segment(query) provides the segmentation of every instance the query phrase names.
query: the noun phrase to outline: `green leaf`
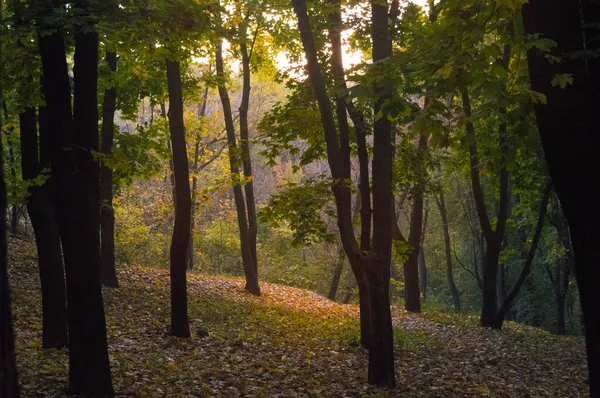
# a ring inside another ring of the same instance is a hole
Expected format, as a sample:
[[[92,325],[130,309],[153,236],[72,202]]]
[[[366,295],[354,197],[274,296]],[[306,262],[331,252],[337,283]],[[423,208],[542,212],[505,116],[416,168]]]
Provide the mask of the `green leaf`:
[[[568,85],[573,83],[573,79],[571,74],[563,73],[565,74],[558,74],[554,76],[551,82],[552,86],[554,87],[558,86],[563,89]]]

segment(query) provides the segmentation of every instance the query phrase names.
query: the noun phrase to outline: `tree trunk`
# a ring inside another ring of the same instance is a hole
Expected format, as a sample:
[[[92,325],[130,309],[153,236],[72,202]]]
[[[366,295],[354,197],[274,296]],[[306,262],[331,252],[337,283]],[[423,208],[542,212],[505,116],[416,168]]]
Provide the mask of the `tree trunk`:
[[[18,398],[20,395],[15,357],[14,336],[11,309],[11,300],[8,275],[6,232],[6,210],[7,206],[6,193],[6,186],[4,180],[4,164],[3,157],[0,157],[0,396],[8,398]],[[4,79],[3,57],[2,48],[0,48],[0,81]],[[2,87],[0,84],[0,104],[4,100]],[[0,113],[0,131],[2,131],[3,124],[2,116]],[[0,3],[0,15],[2,13],[3,3]],[[1,139],[0,141],[0,153],[3,153]]]
[[[100,204],[101,254],[102,282],[104,286],[111,287],[118,287],[118,281],[116,273],[114,232],[115,222],[113,204],[113,173],[112,169],[103,164],[100,170]],[[111,156],[114,137],[114,116],[116,108],[116,86],[105,89],[102,111],[101,153],[106,156]],[[111,72],[116,72],[117,62],[117,54],[114,52],[106,52],[106,61]]]
[[[557,335],[565,335],[566,331],[565,324],[565,303],[566,295],[558,293],[554,296],[556,296],[556,302],[557,324]]]
[[[416,171],[418,181],[415,187],[415,191],[413,199],[413,204],[408,242],[413,249],[404,265],[405,299],[405,307],[408,312],[420,312],[421,308],[420,300],[419,281],[419,266],[418,261],[421,248],[421,244],[423,229],[424,179],[424,173],[422,161],[420,159]],[[421,154],[426,150],[427,144],[427,139],[422,133],[419,137],[419,141],[417,150]]]
[[[391,239],[392,159],[391,123],[385,113],[374,122],[374,136],[372,170],[373,204],[373,250],[368,258],[366,269],[369,283],[369,297],[371,312],[371,343],[369,351],[369,383],[394,388],[395,382],[393,332],[391,317],[389,292],[391,252]],[[388,26],[388,6],[377,1],[371,1],[372,12],[371,25],[373,62],[381,61],[391,55],[391,50]],[[382,109],[385,98],[382,94],[382,87],[375,86],[375,91],[378,97],[374,105],[374,114],[377,115]]]
[[[558,44],[552,50],[552,55],[563,57],[563,63],[550,65],[542,53],[532,48],[528,53],[529,72],[532,89],[545,95],[548,104],[536,104],[535,110],[540,134],[551,176],[569,225],[575,261],[575,271],[585,326],[586,346],[589,371],[590,393],[591,397],[600,397],[600,295],[600,274],[597,267],[600,260],[600,236],[597,232],[597,226],[600,222],[600,208],[596,205],[600,199],[600,185],[591,183],[582,184],[581,181],[595,181],[597,177],[597,150],[599,146],[597,112],[600,107],[600,71],[599,60],[568,57],[563,55],[584,50],[595,51],[599,46],[598,41],[590,40],[585,44],[585,37],[593,38],[598,32],[597,22],[600,18],[597,4],[589,0],[578,2],[568,2],[557,0],[532,0],[522,8],[525,34],[540,33]],[[552,86],[551,81],[557,73],[566,73],[573,77],[573,83],[564,88]],[[567,140],[564,135],[564,131],[570,131]],[[582,29],[582,19],[587,29]]]
[[[365,124],[361,112],[354,108],[352,104],[347,102],[341,93],[346,87],[345,77],[343,67],[343,54],[341,38],[342,25],[341,4],[340,0],[332,0],[331,4],[333,9],[330,17],[331,25],[329,31],[331,38],[331,63],[336,90],[335,101],[335,111],[339,132],[339,148],[334,125],[332,126],[328,148],[328,158],[335,151],[335,166],[330,162],[330,168],[336,184],[333,191],[337,196],[338,225],[343,245],[358,283],[361,333],[361,345],[366,348],[370,346],[371,334],[371,323],[368,287],[364,266],[360,258],[355,258],[358,250],[355,243],[352,219],[351,202],[351,192],[347,189],[346,182],[351,179],[349,127],[347,116],[347,108],[352,110],[353,119],[356,123],[356,134],[359,160],[360,178],[359,186],[361,201],[361,228],[360,249],[364,252],[371,250],[370,236],[371,224],[371,206]],[[331,118],[328,123],[333,122],[333,114],[330,108],[326,112],[331,112]],[[324,91],[321,102],[325,103],[326,93]],[[318,64],[315,59],[314,64],[318,70]]]
[[[505,166],[501,166],[500,177],[500,202],[498,208],[498,214],[495,231],[492,227],[486,208],[483,189],[480,180],[477,142],[473,124],[469,119],[466,123],[466,141],[468,145],[470,164],[470,176],[476,210],[482,232],[487,244],[485,255],[483,260],[482,275],[483,288],[482,297],[481,327],[494,327],[497,322],[497,280],[498,264],[508,213],[508,200],[509,196],[508,173]],[[468,119],[472,116],[470,99],[468,90],[466,86],[460,86],[464,114]],[[501,124],[499,130],[500,145],[505,156],[506,125]]]
[[[332,188],[334,193],[341,241],[359,285],[359,292],[362,302],[368,299],[370,312],[369,383],[391,387],[395,385],[394,372],[393,340],[389,299],[389,279],[391,248],[391,222],[390,215],[391,193],[391,125],[385,116],[375,122],[375,137],[373,165],[374,221],[374,251],[364,253],[357,244],[352,226],[351,195],[349,187],[344,178],[346,158],[349,154],[346,150],[346,140],[341,131],[339,141],[331,104],[317,58],[317,51],[309,21],[305,0],[291,0],[298,20],[298,26],[307,62],[308,71],[319,107],[322,125],[324,130],[328,162],[334,183]],[[374,60],[383,59],[389,52],[389,42],[387,28],[387,16],[387,6],[374,5],[374,38]],[[362,321],[364,314],[361,305],[361,339],[364,344],[365,329]],[[382,99],[376,104],[376,111],[381,108]]]
[[[447,277],[448,282],[452,295],[456,313],[460,311],[460,296],[453,277],[453,270],[451,250],[451,246],[448,221],[444,195],[441,191],[437,203],[442,221],[442,225],[444,238],[445,255],[446,259]]]
[[[507,314],[523,283],[528,276],[536,253],[538,244],[543,230],[544,222],[546,216],[549,199],[552,188],[552,184],[549,182],[546,187],[540,208],[534,235],[530,249],[521,273],[515,285],[504,301],[502,303],[493,328],[500,329]]]
[[[169,128],[171,137],[173,166],[174,172],[176,198],[175,213],[175,220],[170,250],[171,303],[171,335],[178,337],[190,337],[190,333],[187,309],[187,284],[186,280],[187,256],[187,248],[189,243],[190,231],[191,202],[189,180],[189,174],[183,112],[183,104],[180,68],[179,62],[167,59],[166,64],[169,98]]]
[[[340,280],[345,260],[345,253],[342,246],[340,247],[338,257],[335,268],[328,296],[329,300],[335,301]]]
[[[64,42],[60,32],[40,36],[40,48],[44,77],[44,88],[48,114],[54,116],[49,119],[48,127],[56,136],[52,143],[51,153],[53,205],[56,211],[64,256],[66,274],[69,335],[69,394],[93,396],[110,396],[114,394],[110,373],[101,283],[99,227],[99,166],[91,151],[98,151],[98,128],[97,93],[98,73],[98,35],[90,29],[85,33],[80,31],[76,33],[74,63],[74,111],[72,116],[70,88]],[[74,8],[80,8],[80,4],[76,2]]]
[[[67,315],[64,269],[60,240],[53,209],[50,204],[49,189],[50,182],[46,181],[41,186],[31,185],[28,190],[27,209],[34,231],[38,257],[42,298],[43,336],[42,348],[59,348],[66,347],[68,342]],[[42,169],[49,167],[49,164],[40,164],[38,157],[38,144],[35,108],[28,107],[20,115],[21,164],[23,180],[29,181],[38,177]],[[45,123],[45,118],[40,117],[40,136],[50,134]]]
[[[424,249],[421,244],[418,258],[419,270],[419,287],[422,297],[422,301],[425,302],[427,295],[427,272]]]
[[[218,88],[223,108],[223,112],[226,126],[227,137],[229,149],[230,169],[238,221],[242,256],[242,260],[246,281],[245,289],[256,296],[260,295],[260,289],[252,255],[250,234],[248,224],[245,204],[241,184],[239,172],[239,164],[240,160],[237,154],[237,148],[235,131],[229,95],[223,82]],[[216,68],[218,76],[223,77],[223,73],[222,44],[219,42],[216,54]]]
[[[242,99],[239,109],[240,137],[240,145],[242,152],[242,160],[243,172],[245,179],[244,187],[248,220],[248,227],[249,243],[254,269],[254,273],[258,279],[257,246],[257,221],[255,199],[253,184],[252,164],[250,154],[248,118],[249,100],[251,87],[250,84],[250,56],[245,41],[240,43],[240,50],[242,57],[243,78]]]
[[[188,251],[188,269],[192,271],[194,263],[194,241],[195,219],[196,201],[197,179],[200,146],[201,140],[200,131],[198,131],[196,135],[195,141],[194,157],[191,194],[190,237]],[[208,92],[208,87],[205,87],[204,92],[202,105],[199,107],[198,118],[203,118],[205,117]]]

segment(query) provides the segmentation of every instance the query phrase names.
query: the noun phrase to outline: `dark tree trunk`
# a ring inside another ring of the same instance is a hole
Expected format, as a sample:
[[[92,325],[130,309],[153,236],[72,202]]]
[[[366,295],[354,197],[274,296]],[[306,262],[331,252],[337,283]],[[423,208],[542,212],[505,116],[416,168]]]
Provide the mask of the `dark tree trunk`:
[[[420,248],[418,260],[419,266],[419,272],[420,290],[424,303],[426,300],[427,295],[428,275],[424,247],[424,242],[426,233],[429,210],[427,203],[424,210],[423,224],[421,237],[420,242]]]
[[[440,192],[439,200],[437,200],[437,203],[442,221],[446,262],[448,283],[452,294],[455,310],[456,312],[460,311],[460,298],[458,290],[454,281],[453,272],[450,237],[445,200],[443,192]]]
[[[546,187],[540,208],[537,222],[531,246],[522,271],[515,285],[502,303],[496,319],[495,324],[491,327],[498,329],[502,327],[505,318],[512,304],[525,280],[529,275],[534,258],[537,251],[537,247],[543,230],[544,222],[546,216],[549,199],[552,188],[552,184],[548,183]]]
[[[591,40],[584,44],[584,38],[593,38],[598,32],[597,23],[600,19],[597,3],[589,0],[578,2],[532,0],[523,7],[524,32],[528,34],[540,33],[557,43],[551,53],[564,59],[560,64],[550,66],[543,54],[533,49],[528,52],[529,73],[532,89],[545,95],[548,105],[536,104],[536,118],[550,173],[569,225],[575,261],[575,271],[585,326],[586,346],[589,371],[590,393],[592,397],[600,397],[600,296],[598,290],[600,275],[598,271],[600,239],[597,228],[600,222],[600,208],[596,205],[600,199],[600,185],[592,183],[581,184],[581,181],[595,181],[597,177],[597,152],[599,145],[597,111],[600,107],[600,71],[599,60],[568,57],[563,55],[583,50],[592,51],[598,50],[599,42]],[[564,88],[552,86],[551,81],[558,72],[572,75],[573,83]],[[582,18],[588,29],[582,30]],[[569,132],[568,140],[564,135],[565,130]]]
[[[115,221],[113,205],[113,173],[112,169],[103,164],[100,171],[100,211],[101,245],[101,256],[102,282],[104,286],[111,287],[118,287],[118,282],[115,263],[115,250],[114,233]],[[101,153],[106,156],[111,156],[114,137],[114,116],[116,108],[116,86],[105,89],[102,112]],[[106,52],[106,61],[111,72],[116,72],[117,62],[117,54],[114,52]]]
[[[173,166],[174,172],[176,198],[175,213],[175,220],[170,250],[171,302],[171,335],[179,337],[190,337],[190,333],[187,310],[187,285],[186,281],[187,257],[187,251],[190,235],[191,198],[190,194],[188,161],[183,113],[183,103],[181,83],[180,65],[178,61],[167,60],[166,64],[169,98],[169,128],[171,137]]]
[[[248,115],[250,92],[251,88],[250,83],[250,60],[252,47],[249,55],[245,41],[240,43],[240,50],[242,58],[243,78],[242,98],[239,110],[240,136],[240,145],[242,152],[242,160],[243,172],[245,179],[244,188],[248,221],[248,234],[250,250],[256,278],[258,278],[257,247],[257,221],[252,169],[250,153]]]
[[[47,181],[40,186],[32,185],[28,190],[27,209],[35,235],[38,257],[42,297],[43,335],[43,348],[57,348],[66,347],[68,342],[67,313],[64,268],[59,234],[53,210],[50,204],[49,189],[51,184]],[[42,169],[49,167],[48,163],[40,165],[36,121],[36,108],[28,107],[20,115],[21,165],[23,181],[32,180],[38,177]],[[50,134],[45,123],[44,118],[40,117],[40,137]]]
[[[200,131],[198,131],[195,138],[194,157],[191,194],[190,237],[188,251],[188,269],[192,271],[194,263],[194,239],[193,239],[195,227],[196,194],[197,186],[197,181],[198,165],[200,153],[200,148],[201,140]],[[208,92],[208,86],[204,90],[203,101],[201,106],[199,106],[198,114],[198,118],[203,118],[205,117]]]
[[[343,249],[344,248],[340,248],[333,276],[328,295],[328,298],[333,301],[335,301],[340,280],[345,260],[345,253]]]
[[[332,53],[331,60],[332,69],[336,88],[335,111],[339,132],[339,148],[337,140],[331,139],[329,145],[335,145],[336,155],[340,157],[336,161],[338,176],[333,178],[339,179],[350,180],[350,150],[349,127],[347,116],[347,107],[351,110],[355,123],[359,159],[360,179],[359,186],[361,202],[361,229],[360,250],[365,252],[371,249],[370,237],[371,223],[371,205],[368,168],[368,155],[366,145],[366,136],[365,125],[362,114],[351,103],[347,103],[341,93],[346,87],[343,65],[343,54],[341,38],[342,25],[341,4],[340,0],[333,0],[331,4],[333,8],[330,18],[331,22],[330,32]],[[347,225],[348,221],[352,222],[352,213],[350,208],[351,192],[340,185],[346,183],[339,180],[337,180],[338,188],[334,188],[338,193],[338,216],[338,226],[340,221],[344,222],[344,227],[339,227],[341,233],[347,231],[342,238],[343,245],[358,283],[361,333],[361,345],[366,348],[370,346],[371,334],[371,323],[368,287],[363,265],[353,251],[357,249],[350,239],[355,240],[353,228],[351,235],[349,230],[353,224]]]
[[[427,272],[425,256],[424,250],[422,244],[421,246],[418,257],[419,271],[419,287],[422,297],[422,301],[425,302],[427,295]]]
[[[307,62],[308,71],[319,107],[322,125],[324,130],[328,161],[332,177],[334,181],[333,188],[341,240],[358,283],[362,302],[368,298],[370,313],[369,373],[368,383],[390,387],[395,386],[393,352],[393,339],[389,298],[389,280],[391,249],[391,220],[390,215],[391,193],[391,167],[392,159],[390,123],[385,116],[375,122],[375,137],[373,165],[374,240],[373,251],[363,252],[357,244],[352,226],[351,193],[348,184],[344,181],[346,158],[350,154],[346,147],[346,138],[341,130],[339,140],[331,104],[317,58],[317,51],[309,21],[305,0],[291,0],[298,20],[298,26]],[[387,28],[387,6],[373,4],[374,50],[374,60],[383,59],[389,52],[389,42]],[[377,102],[376,113],[381,106],[383,99]],[[361,341],[366,331],[361,327]],[[361,325],[364,314],[361,305]]]
[[[369,351],[369,383],[389,387],[395,387],[393,332],[391,317],[389,293],[392,232],[391,218],[392,180],[392,129],[390,121],[385,113],[374,122],[374,138],[372,168],[373,204],[373,250],[366,267],[369,283],[369,296],[371,311],[371,343]],[[373,62],[381,61],[391,55],[391,49],[388,26],[388,5],[372,0],[371,5],[372,12],[371,23],[372,45],[372,56]],[[384,88],[375,86],[375,91],[379,96],[374,105],[374,114],[377,115],[382,109],[385,98],[382,94]]]
[[[15,356],[13,327],[11,309],[11,300],[8,276],[6,233],[6,210],[7,206],[6,191],[6,187],[4,179],[4,164],[3,157],[0,157],[0,397],[13,398],[18,398],[20,394],[17,373]],[[2,49],[0,47],[0,81],[4,79],[3,56]],[[4,102],[3,91],[0,84],[0,103]],[[3,124],[2,116],[0,113],[0,131],[2,131]],[[1,139],[0,141],[0,153],[3,153]],[[0,3],[0,14],[2,14],[2,3]]]
[[[559,205],[557,198],[553,196],[551,201],[552,215],[549,219],[554,226],[557,232],[560,244],[565,248],[565,256],[556,262],[555,271],[554,276],[548,264],[544,264],[549,278],[553,286],[555,295],[557,318],[557,334],[565,334],[566,330],[565,323],[565,302],[568,294],[572,270],[574,263],[573,252],[569,235],[569,229],[563,213]],[[572,316],[572,310],[569,315]]]
[[[503,241],[508,212],[509,187],[508,182],[508,173],[504,164],[500,169],[500,200],[498,208],[498,214],[495,231],[492,227],[486,208],[483,189],[480,181],[479,162],[476,135],[473,124],[470,120],[466,124],[466,140],[468,144],[470,164],[470,176],[473,192],[473,197],[481,230],[487,244],[482,266],[482,283],[483,287],[482,298],[481,327],[494,327],[497,323],[497,279],[498,265],[501,248],[501,242]],[[460,89],[464,114],[468,119],[472,116],[471,104],[468,89],[464,85]],[[506,126],[501,124],[499,130],[499,142],[503,152],[503,156],[506,156]]]
[[[556,303],[557,325],[557,335],[563,335],[566,333],[565,322],[565,304],[566,294],[556,294]]]
[[[405,303],[406,310],[410,312],[420,312],[421,308],[419,285],[419,266],[418,262],[420,253],[423,228],[424,180],[424,173],[422,161],[420,159],[416,171],[418,182],[415,187],[415,192],[413,198],[413,206],[411,214],[410,230],[408,242],[413,249],[404,265]],[[427,142],[425,135],[419,135],[418,152],[421,154],[426,150]]]
[[[98,34],[87,28],[85,32],[77,32],[75,36],[74,75],[74,112],[71,116],[71,97],[64,42],[59,31],[49,35],[40,36],[40,48],[44,77],[44,88],[48,114],[53,116],[49,119],[49,130],[56,134],[51,150],[53,204],[56,211],[64,256],[66,273],[69,334],[69,393],[88,396],[110,396],[114,394],[110,373],[101,285],[99,226],[99,166],[92,153],[98,150],[99,139],[97,102],[98,64]],[[76,9],[82,5],[76,2]]]
[[[506,283],[506,272],[505,268],[504,263],[499,263],[498,266],[497,282],[498,302],[500,306],[504,300],[505,300],[507,296]]]
[[[237,154],[237,148],[235,130],[231,108],[231,104],[227,90],[223,82],[218,88],[223,108],[223,112],[226,126],[227,137],[229,149],[230,169],[238,221],[242,256],[242,260],[246,281],[245,289],[255,295],[260,295],[260,288],[258,283],[258,279],[253,261],[250,236],[246,211],[246,207],[242,190],[241,181],[239,181],[239,166],[240,160]],[[216,55],[216,66],[217,74],[222,77],[224,72],[223,71],[222,44],[219,42]]]

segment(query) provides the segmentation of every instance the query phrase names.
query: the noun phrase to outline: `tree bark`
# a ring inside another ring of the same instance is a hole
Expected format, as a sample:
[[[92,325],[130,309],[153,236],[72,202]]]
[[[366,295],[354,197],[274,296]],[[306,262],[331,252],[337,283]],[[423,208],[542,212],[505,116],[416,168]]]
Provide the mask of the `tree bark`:
[[[408,242],[413,249],[404,265],[405,299],[405,307],[408,312],[420,312],[421,309],[419,285],[419,266],[418,262],[421,246],[423,223],[424,185],[424,167],[420,159],[416,169],[418,181],[414,189],[413,204]],[[427,139],[422,133],[419,138],[417,151],[421,154],[427,149]]]
[[[530,249],[521,273],[515,285],[502,304],[496,318],[496,322],[492,327],[496,329],[501,329],[504,320],[514,300],[519,292],[522,285],[529,274],[537,249],[538,244],[542,233],[551,191],[553,186],[549,182],[546,187],[540,208],[536,228]]]
[[[600,222],[600,208],[596,205],[600,199],[600,185],[591,183],[582,185],[581,181],[595,181],[597,177],[597,150],[599,146],[597,112],[600,107],[600,68],[598,59],[586,59],[563,56],[570,53],[583,50],[595,51],[600,45],[594,40],[584,41],[588,38],[593,38],[597,32],[597,22],[600,18],[597,4],[590,0],[576,2],[532,0],[522,8],[525,34],[540,33],[558,44],[552,50],[553,55],[563,57],[563,63],[550,65],[542,53],[532,48],[527,55],[532,89],[545,95],[548,104],[536,104],[535,108],[538,127],[551,176],[569,225],[575,260],[575,271],[585,326],[586,344],[589,371],[590,393],[592,397],[600,397],[600,295],[597,288],[600,284],[600,276],[597,266],[600,261],[600,236],[597,232],[597,226]],[[557,73],[568,73],[573,79],[573,83],[563,88],[552,86],[551,81]],[[565,130],[569,132],[568,140],[564,135]],[[584,32],[582,21],[587,27]]]
[[[112,169],[103,164],[100,170],[100,209],[101,255],[102,282],[104,286],[111,287],[118,287],[118,281],[116,272],[115,255],[115,244],[114,239],[115,229],[115,221],[113,205],[113,173]],[[105,89],[102,112],[101,153],[105,156],[111,156],[114,138],[114,116],[116,108],[116,87],[113,85],[112,87]],[[117,54],[114,52],[106,52],[106,61],[112,73],[116,72],[117,62]]]
[[[242,152],[242,160],[243,172],[245,179],[244,189],[248,219],[248,227],[249,243],[254,269],[254,273],[258,279],[257,240],[257,223],[256,208],[254,190],[249,138],[248,113],[251,86],[250,83],[250,60],[252,49],[251,47],[249,55],[244,36],[240,46],[240,50],[242,58],[243,80],[242,97],[239,109],[240,137],[240,145]]]
[[[344,177],[345,148],[342,136],[339,142],[331,104],[317,58],[317,51],[309,21],[305,0],[291,0],[298,20],[298,26],[307,62],[307,67],[320,111],[322,125],[324,130],[328,161],[334,182],[333,187],[341,240],[358,283],[361,301],[368,299],[370,315],[369,372],[368,382],[372,384],[393,387],[395,383],[394,374],[393,338],[389,302],[389,279],[391,248],[391,221],[390,216],[391,194],[391,125],[385,116],[375,122],[375,137],[373,166],[374,242],[372,252],[362,252],[357,244],[352,226],[351,203],[351,193]],[[374,46],[374,60],[383,59],[389,52],[389,42],[387,28],[387,6],[373,4]],[[377,102],[376,113],[381,106],[383,99]],[[366,330],[361,327],[361,341]],[[364,314],[361,307],[361,321]]]
[[[335,301],[340,280],[345,260],[345,253],[342,247],[340,247],[337,261],[335,267],[333,276],[328,295],[328,298],[333,301]]]
[[[224,82],[221,82],[218,88],[223,108],[223,112],[226,126],[227,137],[229,149],[230,169],[234,195],[234,198],[237,214],[243,265],[246,281],[245,289],[256,296],[260,295],[260,289],[254,264],[250,242],[251,242],[246,210],[241,184],[239,180],[239,166],[240,160],[237,154],[237,148],[235,130],[229,96],[226,88]],[[216,54],[216,65],[217,75],[223,79],[224,74],[222,51],[222,43],[219,43]]]
[[[169,128],[171,137],[172,153],[176,197],[175,214],[175,220],[170,250],[171,303],[171,335],[178,337],[190,337],[190,333],[187,309],[187,283],[186,279],[187,259],[187,248],[189,243],[190,231],[191,202],[189,180],[189,174],[183,112],[183,103],[181,81],[180,65],[178,61],[167,59],[166,64],[169,98]]]
[[[56,134],[51,150],[53,204],[56,212],[63,250],[66,271],[69,336],[69,394],[93,396],[114,396],[110,373],[101,283],[99,227],[99,167],[91,152],[98,150],[99,139],[97,102],[98,64],[98,34],[91,29],[75,33],[74,78],[74,112],[71,114],[71,96],[64,41],[60,32],[40,36],[40,49],[44,78],[44,90],[49,121],[49,130]],[[76,2],[75,8],[83,7],[81,3]]]
[[[482,298],[481,327],[494,327],[497,323],[497,281],[498,263],[501,250],[501,245],[504,235],[508,212],[509,187],[508,182],[508,173],[505,165],[501,166],[500,175],[500,200],[498,208],[498,214],[495,231],[492,227],[486,208],[483,189],[480,182],[479,163],[476,135],[472,121],[466,120],[466,141],[469,142],[470,175],[476,210],[482,232],[487,244],[483,261],[482,274],[483,289]],[[472,115],[470,99],[468,89],[463,85],[460,89],[464,114],[469,119]],[[506,158],[506,126],[501,123],[499,130],[499,139],[504,158]]]
[[[347,181],[351,179],[349,127],[347,116],[347,108],[351,110],[355,123],[359,159],[360,179],[359,186],[361,202],[361,228],[360,249],[364,252],[371,250],[370,234],[371,228],[371,205],[368,168],[368,155],[366,145],[366,133],[363,115],[351,103],[347,103],[341,93],[346,87],[345,77],[343,67],[343,54],[341,38],[342,25],[341,4],[340,0],[332,0],[331,4],[333,8],[330,18],[331,26],[330,30],[332,55],[331,63],[336,90],[335,103],[335,115],[338,123],[339,137],[339,146],[334,124],[328,147],[328,159],[330,151],[330,146],[334,146],[336,159],[337,175],[332,172],[335,181],[334,192],[338,195],[336,203],[338,207],[338,228],[342,236],[342,243],[344,247],[357,281],[359,292],[359,298],[361,333],[361,345],[366,348],[370,346],[371,334],[371,321],[368,288],[363,264],[354,251],[357,250],[352,223],[351,198],[351,192],[347,189]],[[322,101],[328,96],[324,91]],[[314,65],[318,68],[318,63],[315,59]],[[332,113],[330,122],[334,120]],[[351,235],[348,228],[352,229]]]
[[[454,306],[456,312],[460,312],[460,296],[458,290],[454,281],[450,239],[449,228],[445,200],[443,192],[440,192],[439,199],[436,200],[442,221],[446,262],[446,271],[449,287],[453,298]]]
[[[200,146],[201,140],[200,131],[198,131],[195,138],[194,161],[192,170],[193,172],[192,178],[191,199],[191,211],[190,238],[188,250],[188,269],[192,271],[194,262],[194,241],[195,219],[196,201],[197,179]],[[201,106],[199,106],[198,118],[203,118],[205,117],[208,92],[208,87],[205,87],[203,97],[203,101]]]
[[[67,315],[64,268],[59,234],[49,195],[50,182],[46,181],[41,185],[33,185],[28,188],[27,211],[33,227],[38,255],[38,261],[40,276],[42,299],[43,336],[42,343],[43,348],[59,348],[66,347],[68,342]],[[40,165],[36,121],[36,112],[34,107],[28,107],[19,115],[20,123],[21,161],[22,176],[24,181],[32,181],[40,175],[42,169],[49,167],[48,163]],[[40,118],[40,136],[50,134],[44,122],[44,118]]]
[[[367,267],[372,330],[369,354],[369,383],[394,388],[395,386],[393,333],[391,317],[389,293],[392,232],[391,224],[392,174],[392,128],[391,123],[385,112],[380,118],[374,121],[374,138],[372,168],[373,206],[373,250]],[[391,49],[388,26],[388,5],[372,0],[371,5],[372,12],[371,21],[372,47],[372,56],[373,62],[381,61],[391,55]],[[382,110],[385,98],[382,94],[382,87],[375,86],[375,92],[378,96],[373,107],[375,116]]]

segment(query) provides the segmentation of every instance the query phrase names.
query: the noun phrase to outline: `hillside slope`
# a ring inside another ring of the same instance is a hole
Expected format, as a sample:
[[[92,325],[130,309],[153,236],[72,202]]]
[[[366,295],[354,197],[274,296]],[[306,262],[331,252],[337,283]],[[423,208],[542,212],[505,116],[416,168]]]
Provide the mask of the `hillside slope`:
[[[177,339],[168,335],[169,313],[169,280],[168,271],[130,266],[119,267],[120,290],[104,290],[106,306],[112,374],[118,396],[139,397],[201,397],[210,396],[233,397],[243,396],[264,397],[361,397],[365,396],[434,397],[573,397],[586,395],[584,344],[580,338],[553,336],[537,329],[511,323],[502,331],[481,330],[476,319],[439,313],[410,315],[395,308],[394,316],[398,389],[385,391],[366,385],[367,353],[359,347],[358,310],[355,305],[340,305],[311,292],[269,283],[261,283],[263,295],[257,298],[245,293],[240,279],[193,274],[189,276],[189,310],[193,335],[192,339]],[[10,244],[11,283],[13,288],[19,374],[24,397],[59,397],[67,379],[67,351],[41,350],[41,305],[34,251],[14,242]],[[208,329],[209,337],[198,337],[198,328]]]

